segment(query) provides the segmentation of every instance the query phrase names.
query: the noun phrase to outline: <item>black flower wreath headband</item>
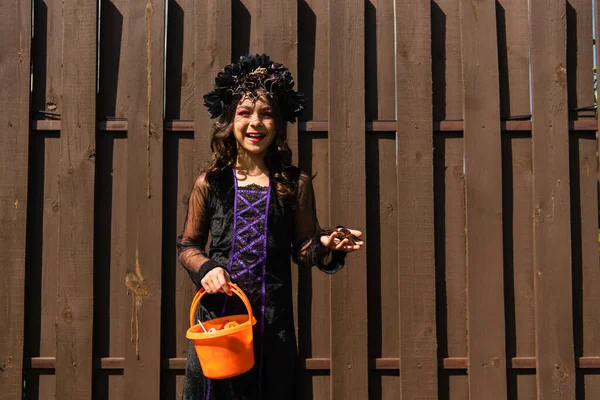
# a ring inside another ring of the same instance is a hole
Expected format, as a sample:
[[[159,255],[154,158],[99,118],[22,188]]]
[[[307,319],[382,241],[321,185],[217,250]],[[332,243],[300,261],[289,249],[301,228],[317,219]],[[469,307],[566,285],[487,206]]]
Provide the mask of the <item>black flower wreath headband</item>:
[[[267,95],[274,101],[282,117],[293,124],[304,109],[304,95],[293,90],[294,82],[291,72],[281,64],[271,61],[268,55],[256,55],[241,56],[239,61],[228,65],[218,73],[215,79],[215,89],[204,95],[204,104],[207,108],[211,118],[216,118],[222,115],[226,115],[234,99],[238,99],[248,94],[255,96],[259,93]]]

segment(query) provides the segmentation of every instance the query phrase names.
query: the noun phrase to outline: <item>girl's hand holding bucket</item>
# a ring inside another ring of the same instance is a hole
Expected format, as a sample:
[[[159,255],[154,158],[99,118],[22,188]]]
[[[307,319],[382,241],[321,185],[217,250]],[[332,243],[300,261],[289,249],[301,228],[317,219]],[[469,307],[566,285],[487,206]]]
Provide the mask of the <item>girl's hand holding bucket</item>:
[[[231,279],[229,273],[225,269],[221,267],[217,267],[208,272],[205,276],[201,281],[201,284],[207,294],[214,294],[220,292],[232,296],[232,292],[230,286]]]

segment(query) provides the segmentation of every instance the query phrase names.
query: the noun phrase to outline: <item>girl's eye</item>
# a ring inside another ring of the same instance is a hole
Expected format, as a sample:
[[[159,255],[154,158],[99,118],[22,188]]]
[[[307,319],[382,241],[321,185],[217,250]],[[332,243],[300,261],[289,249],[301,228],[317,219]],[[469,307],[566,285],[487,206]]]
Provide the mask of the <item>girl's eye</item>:
[[[269,118],[272,117],[272,113],[269,111],[263,113],[263,117]]]
[[[250,114],[249,112],[244,110],[241,110],[237,112],[237,115],[242,116],[249,116]]]

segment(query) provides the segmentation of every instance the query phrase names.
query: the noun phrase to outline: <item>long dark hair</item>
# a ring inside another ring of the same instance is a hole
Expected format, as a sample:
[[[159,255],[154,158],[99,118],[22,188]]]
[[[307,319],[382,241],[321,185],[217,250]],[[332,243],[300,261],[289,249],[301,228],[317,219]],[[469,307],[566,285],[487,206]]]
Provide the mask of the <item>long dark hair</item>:
[[[279,198],[285,201],[291,201],[296,190],[299,169],[292,165],[292,152],[287,142],[287,125],[278,109],[277,104],[271,97],[267,96],[269,103],[272,107],[275,120],[276,134],[265,155],[265,161],[270,173],[271,184]],[[237,95],[233,100],[231,106],[214,123],[211,132],[211,147],[213,154],[211,159],[202,171],[208,179],[219,176],[225,169],[235,167],[237,156],[237,142],[233,133],[233,122],[236,109],[241,97]]]

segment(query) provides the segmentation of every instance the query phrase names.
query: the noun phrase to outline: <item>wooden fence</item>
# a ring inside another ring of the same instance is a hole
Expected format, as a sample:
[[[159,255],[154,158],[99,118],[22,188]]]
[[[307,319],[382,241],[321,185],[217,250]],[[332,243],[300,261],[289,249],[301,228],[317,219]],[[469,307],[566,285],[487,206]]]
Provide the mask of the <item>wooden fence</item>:
[[[321,224],[340,223],[366,231],[367,250],[350,256],[346,268],[331,278],[317,271],[293,270],[303,399],[597,399],[600,392],[600,267],[598,254],[597,123],[594,109],[592,0],[430,0],[297,0],[182,0],[156,1],[0,0],[0,335],[0,399],[87,399],[180,399],[186,352],[186,317],[194,288],[175,255],[175,239],[182,226],[185,200],[198,168],[207,158],[210,122],[201,101],[218,69],[246,52],[265,52],[290,67],[308,100],[305,118],[289,131],[296,162],[313,175]]]

